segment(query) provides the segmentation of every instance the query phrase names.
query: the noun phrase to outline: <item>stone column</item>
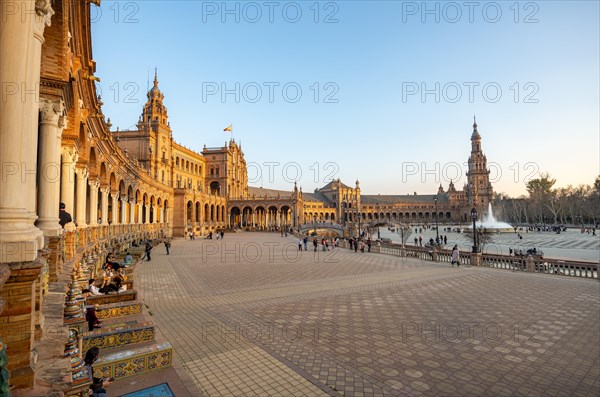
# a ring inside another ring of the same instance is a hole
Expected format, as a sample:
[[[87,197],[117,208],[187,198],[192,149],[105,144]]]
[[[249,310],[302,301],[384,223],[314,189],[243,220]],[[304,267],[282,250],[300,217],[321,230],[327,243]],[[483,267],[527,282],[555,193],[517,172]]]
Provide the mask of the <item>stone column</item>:
[[[118,205],[119,193],[117,192],[111,192],[112,206],[112,217],[111,221],[113,225],[115,225],[119,223],[119,214]]]
[[[153,207],[153,223],[158,223],[158,207],[159,206],[155,205]]]
[[[166,207],[162,207],[161,209],[160,218],[160,223],[164,223],[165,219],[165,215]],[[199,220],[199,215],[198,218]]]
[[[39,157],[38,188],[38,217],[37,226],[43,231],[45,236],[58,236],[61,232],[58,215],[60,188],[61,167],[60,166],[60,146],[62,130],[66,123],[66,119],[63,115],[64,107],[62,100],[58,101],[53,101],[46,99],[42,99],[40,103],[40,124],[38,153]]]
[[[136,199],[130,199],[129,204],[130,202],[130,217],[129,224],[135,224],[135,213],[137,209]]]
[[[89,181],[90,189],[90,199],[89,222],[89,226],[96,226],[98,217],[98,191],[100,184],[98,180]]]
[[[128,198],[129,197],[125,196],[121,198],[121,223],[123,224],[127,224],[127,206]]]
[[[86,221],[87,199],[87,185],[89,173],[87,168],[76,168],[75,171],[77,175],[76,190],[77,188],[77,197],[76,214],[75,219],[77,224],[79,228],[87,227]]]
[[[62,152],[61,186],[61,196],[60,200],[65,204],[65,209],[69,214],[74,215],[73,211],[74,207],[75,166],[78,156],[76,150],[72,147],[63,147]]]
[[[30,261],[36,259],[38,250],[43,247],[43,232],[33,225],[37,217],[35,213],[38,128],[38,119],[41,48],[43,41],[43,32],[45,25],[50,23],[50,18],[53,13],[49,0],[44,1],[2,2],[2,22],[0,38],[0,48],[2,52],[0,59],[0,78],[3,96],[0,101],[0,161],[2,167],[2,178],[0,178],[0,206],[0,262],[11,262]]]
[[[150,205],[147,203],[145,207],[146,212],[145,215],[146,218],[144,223],[148,224],[149,222],[150,224]]]
[[[138,222],[136,223],[140,224],[143,223],[143,202],[138,204]]]
[[[101,187],[100,190],[102,195],[101,198],[101,224],[104,225],[108,225],[108,203],[109,197],[110,187],[106,186],[108,187]]]

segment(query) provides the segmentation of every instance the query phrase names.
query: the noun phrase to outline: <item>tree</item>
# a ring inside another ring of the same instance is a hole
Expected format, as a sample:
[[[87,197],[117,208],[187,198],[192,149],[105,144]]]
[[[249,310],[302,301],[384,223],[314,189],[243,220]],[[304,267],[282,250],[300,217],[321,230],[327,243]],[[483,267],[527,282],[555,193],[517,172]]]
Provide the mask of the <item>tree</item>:
[[[534,207],[534,212],[538,212],[538,221],[544,221],[545,209],[549,210],[554,218],[554,222],[557,223],[557,216],[559,209],[556,200],[556,191],[552,189],[557,179],[552,178],[548,172],[541,173],[539,178],[533,179],[526,183],[526,188],[529,194],[531,202]]]

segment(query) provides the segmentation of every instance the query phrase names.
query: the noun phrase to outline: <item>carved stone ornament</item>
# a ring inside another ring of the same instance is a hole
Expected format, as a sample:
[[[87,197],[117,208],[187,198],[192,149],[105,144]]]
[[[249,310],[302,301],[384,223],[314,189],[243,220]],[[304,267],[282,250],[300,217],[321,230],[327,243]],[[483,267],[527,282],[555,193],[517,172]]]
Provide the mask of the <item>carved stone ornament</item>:
[[[35,10],[37,15],[44,18],[44,21],[47,26],[50,26],[51,22],[51,18],[55,13],[51,6],[51,0],[35,0]]]
[[[60,120],[59,120],[63,114],[64,110],[64,104],[62,100],[56,101],[51,100],[47,99],[41,99],[39,106],[41,115],[42,122],[51,123],[59,126]]]

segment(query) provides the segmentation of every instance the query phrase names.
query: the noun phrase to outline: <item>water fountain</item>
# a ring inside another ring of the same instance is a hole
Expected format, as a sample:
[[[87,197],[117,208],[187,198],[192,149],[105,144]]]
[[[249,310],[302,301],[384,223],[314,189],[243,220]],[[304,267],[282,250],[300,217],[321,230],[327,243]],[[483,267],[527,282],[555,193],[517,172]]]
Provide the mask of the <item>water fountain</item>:
[[[476,227],[484,230],[484,232],[493,233],[514,233],[515,231],[514,227],[507,223],[499,221],[494,217],[491,202],[488,206],[488,211],[485,217],[480,221],[476,221]]]

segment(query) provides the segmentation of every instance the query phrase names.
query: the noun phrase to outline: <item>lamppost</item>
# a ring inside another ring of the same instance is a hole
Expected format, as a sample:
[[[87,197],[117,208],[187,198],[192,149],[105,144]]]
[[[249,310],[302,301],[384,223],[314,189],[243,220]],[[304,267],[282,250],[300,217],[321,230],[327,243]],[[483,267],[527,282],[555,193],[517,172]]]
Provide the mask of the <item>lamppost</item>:
[[[472,253],[477,253],[478,251],[477,237],[476,222],[478,214],[476,208],[472,208],[471,212],[471,216],[473,224],[473,232],[474,244],[472,248]]]
[[[358,224],[358,237],[360,240],[361,234],[361,215],[359,206],[357,204],[357,208]]]
[[[438,199],[437,194],[434,198],[435,210],[436,232],[436,243],[440,244],[439,243],[439,233],[438,216],[437,203]]]
[[[316,218],[316,214],[314,214],[313,217],[314,233],[315,237],[317,234]]]

